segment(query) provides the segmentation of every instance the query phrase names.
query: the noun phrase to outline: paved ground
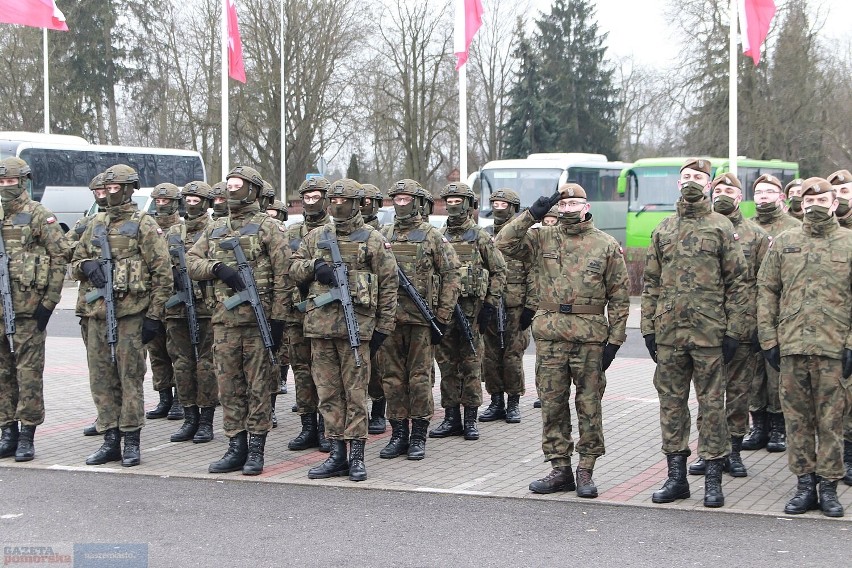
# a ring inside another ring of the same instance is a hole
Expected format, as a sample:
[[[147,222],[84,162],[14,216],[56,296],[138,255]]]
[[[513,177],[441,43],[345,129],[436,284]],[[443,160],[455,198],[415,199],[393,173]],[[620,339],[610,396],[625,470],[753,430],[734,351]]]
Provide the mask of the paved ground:
[[[22,465],[6,459],[0,465],[12,468],[100,471],[124,475],[145,475],[344,487],[507,497],[529,500],[580,501],[573,493],[540,496],[528,492],[528,483],[550,471],[543,461],[540,449],[540,413],[531,406],[536,396],[533,378],[534,357],[530,352],[524,357],[528,394],[521,399],[523,421],[515,426],[501,422],[480,424],[481,440],[473,442],[457,438],[427,441],[427,459],[415,463],[404,459],[382,460],[377,456],[391,433],[370,437],[366,449],[369,480],[356,484],[342,477],[332,480],[308,480],[307,470],[327,457],[318,451],[288,452],[286,444],[300,429],[297,415],[288,411],[293,402],[293,393],[279,396],[279,427],[270,434],[266,448],[266,467],[261,477],[249,478],[237,474],[209,475],[206,466],[224,453],[227,443],[221,429],[221,416],[216,416],[214,441],[208,444],[172,443],[167,440],[181,422],[150,419],[142,433],[142,463],[139,467],[85,466],[85,457],[98,448],[101,439],[83,437],[80,430],[96,416],[88,387],[88,378],[82,341],[73,332],[55,333],[55,328],[48,338],[45,377],[46,422],[36,433],[37,460]],[[619,357],[607,372],[608,384],[604,401],[604,424],[608,454],[596,462],[595,479],[600,491],[599,503],[660,507],[650,503],[651,493],[662,484],[667,469],[660,448],[658,402],[652,383],[654,364],[648,357]],[[750,476],[740,479],[724,476],[726,507],[720,511],[780,515],[796,481],[786,468],[786,453],[743,452]],[[693,498],[662,507],[708,511],[702,506],[703,477],[690,477]],[[852,488],[840,484],[840,498],[847,508],[852,507]],[[155,406],[156,396],[146,378],[146,407]],[[74,326],[67,311],[50,325]],[[67,290],[60,308],[72,308],[73,290]],[[631,326],[638,325],[635,308],[631,315]],[[690,404],[693,415],[697,408],[694,396]],[[436,409],[435,423],[442,417],[442,410]],[[823,519],[818,511],[805,516]],[[851,512],[841,522],[852,521]],[[697,433],[693,430],[693,449]]]

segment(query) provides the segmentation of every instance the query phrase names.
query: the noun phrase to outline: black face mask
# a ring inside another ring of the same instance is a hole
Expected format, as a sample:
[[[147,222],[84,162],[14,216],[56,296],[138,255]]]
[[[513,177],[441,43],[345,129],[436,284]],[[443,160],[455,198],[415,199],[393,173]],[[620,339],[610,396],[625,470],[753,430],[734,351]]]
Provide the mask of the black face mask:
[[[213,204],[213,209],[214,215],[221,217],[229,215],[229,209],[228,200],[216,203]]]

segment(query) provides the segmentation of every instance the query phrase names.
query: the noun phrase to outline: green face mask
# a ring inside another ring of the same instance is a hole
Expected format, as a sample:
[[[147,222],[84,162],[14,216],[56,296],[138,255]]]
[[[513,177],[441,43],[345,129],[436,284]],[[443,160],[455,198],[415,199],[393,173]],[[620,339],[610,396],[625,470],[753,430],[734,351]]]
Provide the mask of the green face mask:
[[[157,216],[169,216],[177,212],[178,208],[178,202],[175,200],[170,200],[168,204],[164,205],[156,205]]]
[[[121,205],[125,202],[125,194],[126,190],[123,188],[115,193],[107,192],[107,204],[109,207],[113,207]]]
[[[408,204],[404,205],[399,205],[394,202],[395,217],[402,220],[410,218],[419,209],[417,204],[416,199],[412,199]]]
[[[582,211],[573,211],[571,212],[560,213],[558,218],[560,224],[569,226],[578,224],[582,220],[583,216]]]
[[[226,216],[229,214],[229,210],[228,201],[221,201],[223,202],[213,203],[213,209],[214,215],[219,216]]]
[[[838,198],[838,206],[836,210],[836,215],[839,217],[843,217],[849,213],[850,209],[850,199]]]
[[[446,210],[447,208],[447,213],[449,217],[457,217],[462,215],[466,213],[466,205],[463,201],[463,203],[454,205],[447,205]]]
[[[799,214],[802,210],[802,204],[803,198],[800,196],[795,196],[790,198],[790,209],[794,212]]]
[[[681,186],[681,194],[685,202],[694,203],[700,201],[704,196],[704,192],[705,186],[695,181],[689,181]]]
[[[3,186],[0,189],[0,200],[7,202],[12,201],[17,198],[22,194],[24,190],[22,186],[18,183],[17,185],[11,186]]]
[[[495,222],[504,222],[511,218],[513,213],[511,207],[504,209],[493,209],[493,215]]]
[[[206,204],[204,199],[200,203],[192,205],[188,204],[185,204],[186,213],[189,219],[194,219],[200,216],[205,213],[207,208]]]
[[[345,221],[353,217],[356,212],[360,210],[360,206],[353,206],[354,200],[348,199],[343,203],[339,204],[332,203],[329,207],[329,212],[336,222],[340,222]]]
[[[727,195],[719,195],[714,198],[713,205],[714,211],[723,215],[730,215],[736,208],[735,200],[731,197]]]
[[[756,207],[757,212],[760,213],[766,214],[774,212],[777,209],[777,205],[774,201],[769,203],[765,203],[757,204]]]
[[[812,223],[820,223],[828,220],[832,215],[827,207],[814,205],[805,209],[805,213],[804,215],[807,220]]]

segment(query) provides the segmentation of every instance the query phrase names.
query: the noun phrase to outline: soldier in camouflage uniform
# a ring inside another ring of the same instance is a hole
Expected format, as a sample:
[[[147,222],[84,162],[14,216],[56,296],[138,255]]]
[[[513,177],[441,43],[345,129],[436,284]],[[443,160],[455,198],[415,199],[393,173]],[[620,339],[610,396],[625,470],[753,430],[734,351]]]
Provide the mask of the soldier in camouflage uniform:
[[[273,185],[264,179],[263,186],[257,200],[261,210],[264,211],[268,211],[271,207],[276,198],[276,191]],[[280,218],[279,221],[283,221]]]
[[[174,363],[167,347],[167,333],[157,336],[146,345],[146,350],[151,367],[153,388],[159,393],[159,401],[156,407],[145,414],[147,419],[160,419],[165,417],[171,420],[184,420],[184,413],[175,386]],[[154,218],[162,231],[164,241],[171,227],[183,224],[179,215],[180,189],[176,185],[169,183],[161,183],[154,187],[151,193],[155,203],[156,211]]]
[[[558,223],[558,215],[559,217],[558,205],[555,205],[546,213],[541,222],[541,226],[556,226]],[[522,324],[528,328],[531,323],[532,318],[530,316],[529,312],[525,312]],[[537,306],[538,300],[530,297],[530,303],[533,310],[533,316]],[[540,397],[535,400],[532,407],[536,408],[542,408]],[[534,280],[533,283],[531,292],[535,292],[538,288]],[[535,274],[535,271],[530,274]]]
[[[606,385],[605,372],[626,338],[626,326],[630,305],[628,275],[621,247],[614,238],[594,227],[585,190],[577,184],[567,182],[551,197],[544,196],[500,231],[497,241],[498,248],[508,256],[536,267],[538,309],[532,322],[532,331],[536,344],[536,381],[542,402],[542,451],[553,467],[549,475],[530,484],[529,489],[537,494],[576,489],[579,497],[593,498],[599,495],[592,476],[596,458],[605,454],[601,403]],[[579,454],[576,485],[571,468],[571,458],[574,448],[571,432],[570,391],[572,381],[576,387],[575,400],[580,436],[577,446]],[[559,209],[559,226],[529,230],[557,202]]]
[[[786,196],[788,200],[788,214],[801,222],[803,218],[804,213],[802,209],[802,190],[801,186],[804,180],[801,178],[795,178],[786,185],[783,192]]]
[[[835,214],[838,204],[833,186],[825,179],[813,177],[803,181],[803,208],[805,215],[803,226],[784,232],[775,239],[758,274],[758,329],[760,341],[768,363],[780,371],[781,404],[789,427],[788,466],[798,479],[796,494],[785,506],[786,514],[801,514],[818,506],[827,517],[841,517],[845,513],[836,493],[837,481],[845,475],[842,455],[843,423],[852,374],[852,319],[849,308],[852,303],[852,232],[840,228]]]
[[[279,386],[277,392],[273,394],[272,402],[273,410],[273,427],[277,427],[276,404],[277,394],[285,394],[288,392],[286,380],[289,370],[289,343],[285,332],[282,345],[277,354],[279,365]],[[275,199],[271,203],[266,210],[267,214],[282,225],[286,228],[285,222],[288,218],[288,212],[286,204],[283,201]]]
[[[305,309],[304,334],[311,342],[312,369],[331,450],[329,457],[324,463],[309,470],[308,476],[311,480],[348,474],[351,481],[361,481],[367,478],[364,453],[367,430],[366,400],[371,358],[395,327],[394,319],[397,302],[397,265],[390,246],[379,231],[364,223],[359,209],[365,192],[355,180],[344,178],[333,183],[327,192],[331,202],[328,210],[335,221],[313,231],[306,236],[293,257],[291,273],[297,284],[309,286]],[[339,286],[332,268],[331,241],[336,241],[348,275],[352,303],[357,322],[360,345],[355,348],[360,358],[359,367],[350,344],[347,324],[341,303],[330,299],[330,289]],[[346,440],[350,442],[348,462],[346,454]]]
[[[486,389],[491,397],[491,403],[479,417],[481,423],[503,419],[508,423],[520,423],[521,417],[519,402],[525,391],[525,382],[523,366],[523,355],[530,343],[530,334],[527,328],[522,329],[522,320],[531,322],[534,311],[525,305],[533,280],[527,277],[531,271],[531,263],[506,257],[507,269],[506,287],[500,300],[505,317],[505,329],[502,339],[497,331],[498,317],[493,319],[483,335],[484,351],[482,361],[482,372]],[[509,189],[498,189],[490,197],[494,218],[493,226],[486,227],[485,231],[495,240],[500,231],[519,212],[520,200],[518,194]]]
[[[458,298],[460,283],[458,271],[460,264],[455,252],[438,230],[423,220],[421,214],[424,190],[417,181],[404,179],[395,183],[389,191],[395,210],[394,224],[385,227],[382,232],[391,244],[398,266],[410,280],[438,320],[435,331],[418,310],[414,302],[403,289],[399,289],[395,332],[379,351],[377,359],[382,367],[384,390],[388,399],[388,412],[392,429],[392,435],[387,445],[380,453],[380,457],[388,459],[407,454],[408,459],[419,460],[424,458],[428,426],[434,411],[431,376],[434,365],[434,345],[440,343],[451,319]]]
[[[294,375],[295,407],[300,416],[302,429],[298,435],[288,443],[288,450],[297,451],[317,447],[324,452],[329,452],[331,448],[330,443],[325,437],[324,419],[318,413],[319,400],[316,386],[311,370],[311,341],[305,337],[303,324],[304,314],[294,308],[287,316],[287,330],[290,360]],[[326,210],[329,203],[327,195],[330,183],[326,178],[320,177],[303,181],[299,189],[303,206],[304,222],[291,224],[286,230],[285,237],[293,254],[298,250],[303,240],[312,230],[329,223],[331,219]],[[307,299],[308,286],[302,285],[293,288],[293,305],[297,304]]]
[[[723,468],[734,477],[747,477],[747,471],[740,454],[743,439],[748,427],[748,391],[757,369],[758,360],[763,361],[757,341],[756,319],[756,276],[771,241],[769,235],[754,221],[744,218],[740,210],[740,203],[743,197],[741,183],[733,173],[719,175],[711,184],[714,211],[725,216],[731,221],[738,236],[749,271],[748,283],[749,297],[749,328],[739,339],[740,343],[733,358],[725,367],[726,378],[725,405],[728,427],[731,437],[731,451]],[[707,463],[700,457],[688,467],[690,475],[704,475]],[[700,431],[703,416],[699,413],[696,419],[696,427]]]
[[[663,220],[653,232],[645,262],[641,328],[649,353],[657,364],[654,379],[660,402],[662,449],[668,461],[668,478],[663,487],[651,496],[654,503],[666,503],[691,496],[686,476],[686,459],[689,455],[690,414],[688,404],[691,381],[694,385],[702,420],[699,431],[699,454],[706,462],[704,507],[722,507],[724,503],[721,481],[723,465],[732,448],[725,413],[725,377],[723,365],[731,362],[743,337],[748,331],[748,268],[731,221],[721,214],[712,212],[711,203],[705,194],[710,185],[710,161],[701,158],[688,160],[681,170],[680,183],[681,197],[678,201],[676,214]]]
[[[771,452],[783,452],[786,448],[786,430],[779,395],[779,385],[778,372],[758,359],[758,367],[749,394],[749,404],[752,422],[751,429],[742,444],[742,450],[758,450],[764,448]],[[786,230],[799,227],[801,223],[792,216],[785,213],[781,181],[772,175],[766,174],[756,179],[753,185],[753,189],[757,212],[755,220],[773,239]],[[794,188],[790,186],[789,191],[794,192]]]
[[[183,407],[185,418],[183,425],[169,438],[173,442],[192,441],[196,443],[205,443],[213,440],[213,420],[218,399],[218,385],[215,373],[212,348],[213,338],[211,323],[211,312],[205,299],[213,293],[208,282],[195,283],[190,279],[198,327],[197,347],[193,349],[186,306],[176,294],[167,304],[166,315],[167,346],[169,356],[173,362],[178,397]],[[179,257],[175,252],[182,248],[185,256],[201,236],[211,221],[208,212],[211,202],[211,187],[203,181],[194,181],[185,185],[180,192],[187,218],[170,226],[166,235],[175,275],[175,294],[181,291],[177,274],[181,269]]]
[[[229,213],[227,184],[224,180],[211,186],[212,206],[212,218],[217,219],[222,217],[226,217]]]
[[[439,196],[446,202],[448,215],[447,225],[441,231],[452,245],[462,264],[460,269],[461,285],[459,304],[470,325],[475,353],[455,317],[451,321],[446,335],[437,349],[436,357],[441,373],[441,404],[445,411],[444,421],[428,435],[434,438],[463,435],[466,440],[478,440],[477,413],[482,401],[481,370],[483,349],[482,334],[496,315],[498,303],[505,291],[507,264],[487,233],[475,223],[472,217],[477,205],[474,193],[464,182],[447,184]],[[463,422],[459,405],[465,406]]]
[[[292,293],[288,276],[290,252],[286,245],[283,228],[260,209],[257,199],[264,182],[255,169],[238,165],[226,176],[228,195],[229,216],[216,219],[209,224],[187,255],[190,278],[201,281],[212,281],[213,294],[207,296],[208,306],[212,310],[213,338],[213,358],[217,375],[224,430],[229,440],[228,450],[220,460],[209,465],[208,472],[223,473],[241,470],[243,475],[258,475],[263,472],[266,436],[271,428],[271,396],[277,385],[277,380],[273,380],[270,357],[263,340],[255,314],[249,302],[243,302],[230,309],[224,303],[233,293],[243,291],[246,285],[237,270],[235,251],[222,248],[222,242],[236,237],[250,266],[265,317],[269,319],[274,353],[280,346],[284,330],[284,314],[291,309]]]
[[[92,394],[98,413],[97,430],[104,433],[104,441],[101,447],[85,461],[89,466],[120,460],[125,468],[140,464],[140,431],[144,423],[143,379],[145,371],[144,345],[164,332],[164,307],[173,287],[171,264],[162,231],[152,217],[137,208],[131,197],[139,185],[138,175],[131,167],[120,164],[111,167],[103,174],[107,192],[107,208],[105,213],[99,213],[88,225],[74,251],[72,265],[73,275],[92,300],[86,307],[85,315],[88,319],[87,353]],[[107,329],[105,300],[97,292],[106,285],[106,276],[100,263],[102,251],[96,233],[105,230],[113,258],[112,278],[118,341],[115,347],[115,362],[111,357],[111,350],[106,346]],[[124,435],[124,449],[121,453],[119,431]]]
[[[43,377],[45,354],[46,326],[60,298],[66,266],[67,244],[55,216],[38,202],[32,200],[28,193],[32,177],[30,168],[26,162],[16,157],[9,157],[0,161],[0,231],[5,250],[11,299],[15,329],[5,329],[6,335],[0,343],[0,458],[14,457],[16,462],[31,461],[35,456],[34,439],[36,427],[44,422]]]

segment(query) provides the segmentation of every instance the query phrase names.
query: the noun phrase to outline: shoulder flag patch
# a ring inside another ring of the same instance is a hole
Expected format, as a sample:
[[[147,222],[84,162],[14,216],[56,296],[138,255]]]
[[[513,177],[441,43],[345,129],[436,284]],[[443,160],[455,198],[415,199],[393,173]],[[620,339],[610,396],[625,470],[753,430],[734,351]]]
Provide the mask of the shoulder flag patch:
[[[734,232],[733,235],[734,240],[737,241],[740,239],[738,233]]]
[[[48,224],[51,224],[56,222],[56,218],[54,216],[50,216],[44,221]]]
[[[162,235],[163,233],[162,229],[159,227],[157,227],[157,230],[158,234]]]
[[[384,247],[389,250],[393,248],[392,247],[391,243],[387,242],[384,242]]]

